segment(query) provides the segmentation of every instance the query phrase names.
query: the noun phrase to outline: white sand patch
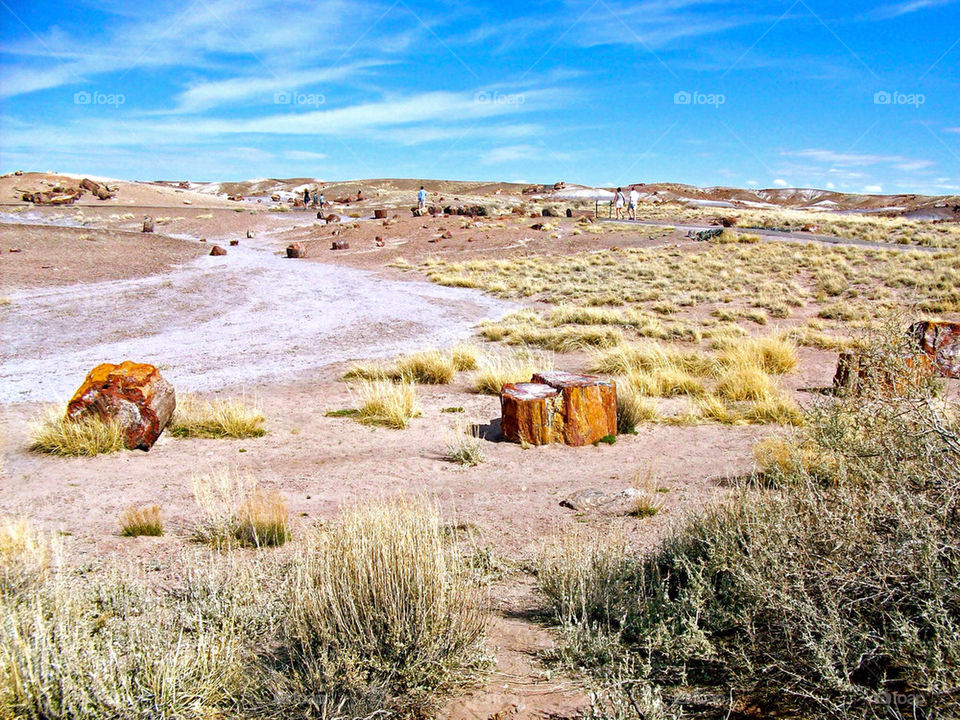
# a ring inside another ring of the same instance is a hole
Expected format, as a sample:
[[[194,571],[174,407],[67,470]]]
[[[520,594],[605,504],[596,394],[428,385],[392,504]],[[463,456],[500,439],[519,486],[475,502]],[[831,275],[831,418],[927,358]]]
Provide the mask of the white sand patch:
[[[264,248],[230,247],[228,257],[203,257],[174,272],[146,278],[32,290],[11,294],[17,322],[4,322],[0,334],[0,402],[67,400],[89,370],[101,362],[140,361],[157,365],[179,391],[200,391],[288,378],[306,370],[349,359],[392,356],[417,349],[449,345],[467,336],[479,320],[501,317],[516,307],[473,290],[447,288],[427,283],[390,281],[366,271],[282,258]]]

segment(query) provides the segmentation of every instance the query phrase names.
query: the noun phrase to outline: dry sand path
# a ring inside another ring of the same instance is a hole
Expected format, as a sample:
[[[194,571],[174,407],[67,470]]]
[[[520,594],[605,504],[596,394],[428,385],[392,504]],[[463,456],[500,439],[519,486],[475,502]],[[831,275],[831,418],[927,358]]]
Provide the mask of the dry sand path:
[[[17,291],[10,295],[10,304],[0,308],[0,403],[65,400],[93,365],[130,359],[156,364],[179,390],[200,391],[286,379],[310,369],[349,359],[384,357],[421,348],[446,345],[468,335],[471,327],[484,318],[498,318],[513,306],[476,291],[443,287],[427,283],[388,280],[368,271],[280,258],[276,242],[265,236],[230,249],[227,257],[202,257],[166,273],[140,278]]]

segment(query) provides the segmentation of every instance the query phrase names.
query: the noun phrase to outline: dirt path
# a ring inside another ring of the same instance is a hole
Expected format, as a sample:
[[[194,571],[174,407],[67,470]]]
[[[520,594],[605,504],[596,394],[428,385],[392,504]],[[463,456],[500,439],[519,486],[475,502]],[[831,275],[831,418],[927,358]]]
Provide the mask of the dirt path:
[[[419,348],[448,345],[468,335],[478,320],[503,316],[512,306],[476,291],[441,287],[430,283],[388,281],[371,272],[338,266],[280,258],[276,242],[266,238],[230,248],[227,257],[201,257],[171,271],[146,277],[17,291],[0,310],[0,402],[49,401],[66,399],[90,368],[101,362],[131,359],[157,364],[176,387],[196,391],[282,379],[310,369],[349,359],[391,356]]]

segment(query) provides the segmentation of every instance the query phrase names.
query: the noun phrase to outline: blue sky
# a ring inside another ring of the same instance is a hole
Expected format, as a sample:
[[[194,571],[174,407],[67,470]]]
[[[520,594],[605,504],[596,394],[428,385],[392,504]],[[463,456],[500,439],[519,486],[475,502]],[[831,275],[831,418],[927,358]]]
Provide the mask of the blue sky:
[[[330,180],[372,177],[476,179],[608,185],[662,181],[747,187],[818,187],[857,192],[960,193],[960,0],[883,0],[875,2],[693,0],[480,2],[225,0],[127,2],[80,0],[44,3],[0,1],[0,170],[52,170],[122,178],[212,180],[308,176]]]

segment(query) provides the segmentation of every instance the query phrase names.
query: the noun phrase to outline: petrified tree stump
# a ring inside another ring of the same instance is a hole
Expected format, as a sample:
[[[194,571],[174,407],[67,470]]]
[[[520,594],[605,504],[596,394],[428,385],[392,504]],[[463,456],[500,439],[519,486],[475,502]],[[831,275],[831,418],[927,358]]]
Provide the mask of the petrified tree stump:
[[[164,379],[153,365],[125,361],[119,365],[107,363],[99,365],[90,372],[67,406],[67,418],[73,421],[92,414],[104,420],[115,420],[122,428],[127,448],[149,450],[163,431],[172,416],[176,406],[175,392],[171,384]]]
[[[885,396],[905,394],[920,386],[934,374],[936,367],[932,359],[926,353],[902,358],[902,367],[893,367],[882,359],[870,356],[859,351],[841,351],[833,382],[834,390],[837,394],[860,395],[866,390]]]
[[[910,328],[909,333],[916,341],[924,354],[929,357],[937,371],[946,378],[960,378],[960,323],[922,321],[913,324]]]
[[[376,209],[374,212],[375,219],[384,219],[388,216],[386,210],[382,209]]]
[[[582,375],[559,371],[534,374],[532,381],[550,386],[559,391],[562,399],[561,413],[562,425],[561,441],[568,445],[577,446],[587,445],[617,434],[616,389],[614,382],[590,375]]]
[[[306,258],[306,250],[303,244],[299,242],[295,242],[286,247],[286,254],[287,258]]]
[[[501,397],[502,417],[502,431],[508,440],[536,445],[541,445],[554,442],[575,446],[587,445],[617,434],[616,393],[615,383],[597,377],[563,372],[547,372],[534,375],[530,383],[509,384],[504,387]]]
[[[558,391],[547,385],[535,383],[505,384],[502,390],[501,397],[502,418],[501,423],[501,431],[506,439],[513,442],[520,442],[539,446],[558,441],[560,434],[555,426],[558,420],[558,412],[562,402]]]

